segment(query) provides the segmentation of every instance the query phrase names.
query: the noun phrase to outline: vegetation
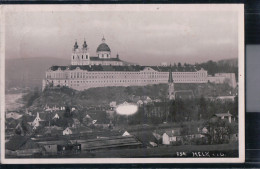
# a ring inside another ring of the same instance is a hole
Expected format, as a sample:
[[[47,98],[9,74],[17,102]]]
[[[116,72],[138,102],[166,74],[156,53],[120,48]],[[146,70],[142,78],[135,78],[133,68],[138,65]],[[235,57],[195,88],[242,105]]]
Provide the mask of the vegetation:
[[[232,63],[229,61],[223,61],[215,62],[211,60],[210,61],[203,63],[199,64],[195,64],[195,67],[199,70],[201,68],[202,68],[208,71],[208,74],[213,76],[217,73],[235,73],[236,77],[237,80],[238,78],[238,64],[236,63]]]
[[[40,97],[40,93],[38,89],[39,88],[35,88],[34,90],[27,93],[28,94],[23,95],[22,99],[25,103],[26,108],[27,107],[31,107],[29,106],[33,105],[33,103],[36,99]]]
[[[231,113],[234,117],[238,117],[238,99],[236,98],[234,102],[230,102],[214,101],[208,100],[203,97],[199,98],[193,99],[188,99],[184,100],[180,99],[170,102],[166,102],[156,103],[156,106],[151,104],[146,105],[139,107],[138,111],[134,115],[128,116],[116,116],[113,121],[113,123],[119,125],[123,125],[127,124],[131,126],[137,125],[148,124],[154,126],[154,127],[159,126],[164,122],[171,124],[178,124],[178,128],[179,127],[183,128],[183,134],[188,134],[194,132],[194,129],[197,130],[197,128],[203,126],[202,123],[196,123],[202,121],[206,121],[212,118],[214,114],[221,113],[227,113],[227,112]]]
[[[110,102],[115,101],[119,104],[125,101],[131,102],[135,102],[143,96],[148,96],[153,99],[157,98],[158,99],[165,100],[167,95],[168,85],[166,84],[157,84],[155,85],[140,86],[118,87],[108,87],[92,88],[82,91],[77,91],[70,88],[64,87],[53,89],[46,89],[41,93],[37,91],[31,92],[24,97],[24,102],[25,100],[27,106],[31,106],[41,108],[46,105],[51,106],[62,106],[67,105],[71,107],[83,108],[91,106],[109,105]],[[175,84],[175,90],[180,91],[187,90],[192,91],[195,98],[199,98],[202,96],[206,97],[213,96],[220,96],[233,95],[237,91],[232,88],[227,84],[216,84],[208,83],[206,84]]]
[[[179,72],[190,71],[200,70],[202,68],[208,71],[208,74],[213,76],[217,73],[235,73],[237,79],[238,72],[238,68],[237,59],[231,59],[229,60],[223,60],[216,62],[215,62],[211,60],[208,61],[203,63],[197,63],[194,65],[185,63],[183,64],[179,63],[172,65],[172,69]]]
[[[238,132],[238,125],[235,123],[232,124],[225,120],[217,119],[212,119],[207,121],[206,121],[204,125],[205,126],[207,127],[209,134],[208,132],[209,143],[212,144],[219,144],[228,143],[230,135],[235,133]]]

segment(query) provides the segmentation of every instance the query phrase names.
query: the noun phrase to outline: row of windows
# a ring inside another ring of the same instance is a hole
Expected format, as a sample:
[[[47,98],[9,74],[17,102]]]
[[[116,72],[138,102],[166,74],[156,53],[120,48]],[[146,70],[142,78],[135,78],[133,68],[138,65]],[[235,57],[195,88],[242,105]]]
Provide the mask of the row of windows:
[[[95,75],[98,74],[96,75],[100,74],[104,75],[109,74],[107,75],[113,74],[111,75],[118,74],[126,74],[130,75],[128,74],[135,75],[133,74],[141,75],[139,74],[144,75],[156,75],[160,74],[158,75],[167,74],[167,75],[170,73],[166,72],[72,72],[71,75],[73,75],[74,73],[74,75],[78,73],[83,74]],[[207,74],[190,73],[192,74],[178,73],[173,73],[173,76],[176,76],[176,74],[179,75],[191,76],[195,74],[198,76],[199,75],[204,76]]]
[[[74,82],[74,84],[80,84],[93,83],[97,84],[95,83],[100,83],[98,84],[102,83],[106,84],[107,83],[141,83],[154,82],[152,83],[158,82],[162,82],[165,80],[104,80],[102,81],[70,81],[70,82],[72,86]],[[192,81],[195,82],[205,82],[198,79],[196,79]],[[187,80],[180,80],[177,82],[187,82]],[[60,84],[60,81],[58,81],[58,84]],[[67,83],[67,81],[64,82]],[[190,82],[189,80],[188,82]]]
[[[75,58],[80,59],[80,56],[76,55],[78,56],[74,56],[73,54],[73,61]],[[85,58],[82,54],[81,59],[87,58],[85,59],[88,59],[88,55],[85,56]]]
[[[128,82],[130,83],[133,82],[131,83],[136,82],[155,82],[164,81],[162,80],[105,80],[101,81],[71,81],[71,83],[119,83]]]
[[[84,62],[84,59],[82,63],[82,61],[74,61],[73,60],[72,65],[123,65],[123,63],[121,62],[110,62],[112,61],[107,62],[103,61],[101,62],[91,61],[87,63]]]
[[[99,54],[98,55],[99,57],[102,56],[102,58],[107,58],[111,55],[107,54],[101,54],[103,55]]]
[[[84,76],[80,75],[77,75],[71,76],[72,79],[75,78],[73,79],[78,78],[86,78],[90,79],[105,78],[122,78],[122,77],[106,76],[88,76],[82,75]],[[160,76],[156,75],[158,76],[154,75],[156,76],[150,75],[152,76],[141,76],[140,78],[143,78],[141,79],[146,78],[168,78],[168,76]],[[191,77],[183,76],[175,76],[172,78],[201,78],[198,76],[189,76]],[[135,75],[134,77],[132,76],[128,77],[130,76],[124,76],[124,78],[139,78],[138,76],[136,77]]]
[[[161,73],[146,73],[126,72],[113,72],[109,73],[101,72],[94,73],[86,72],[72,72],[70,77],[73,78],[113,78],[115,77],[110,75],[141,75],[141,78],[168,78],[168,73],[165,72]],[[63,73],[58,73],[54,72],[56,73],[47,73],[47,78],[67,78],[67,74]],[[192,74],[179,76],[175,74],[173,74],[173,77],[176,78],[192,78],[205,77],[207,76],[202,76],[202,74]],[[90,76],[92,75],[100,75],[98,76]],[[111,76],[106,76],[109,75]],[[132,78],[134,77],[129,77]],[[126,79],[126,76],[125,77]]]
[[[93,81],[70,81],[70,83],[119,83],[128,82],[132,83],[137,82],[162,82],[166,80],[160,80],[156,79],[158,80],[109,80]],[[178,80],[178,82],[189,82],[191,81],[184,80]],[[199,81],[204,82],[203,80],[195,79],[196,80],[192,80],[192,81],[201,82]],[[60,83],[60,81],[57,82]],[[65,83],[67,83],[66,80]]]

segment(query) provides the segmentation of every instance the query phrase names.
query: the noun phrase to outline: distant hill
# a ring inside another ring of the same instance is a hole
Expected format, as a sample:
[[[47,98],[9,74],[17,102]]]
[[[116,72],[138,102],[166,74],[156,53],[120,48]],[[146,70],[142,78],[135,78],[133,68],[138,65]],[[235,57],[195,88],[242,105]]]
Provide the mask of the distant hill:
[[[53,58],[47,57],[44,57],[40,58],[26,58],[10,59],[6,59],[5,67],[6,73],[5,72],[6,84],[6,88],[19,87],[23,88],[24,87],[28,87],[33,88],[37,87],[40,88],[42,84],[42,80],[45,76],[45,72],[50,66],[55,65],[67,65],[71,62],[70,61],[66,59]]]

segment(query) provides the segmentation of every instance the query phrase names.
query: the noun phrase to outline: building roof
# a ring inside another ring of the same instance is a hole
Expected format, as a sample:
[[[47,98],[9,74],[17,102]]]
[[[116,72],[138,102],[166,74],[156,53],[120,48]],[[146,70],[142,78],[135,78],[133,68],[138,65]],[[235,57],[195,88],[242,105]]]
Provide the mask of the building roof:
[[[91,128],[80,126],[82,127],[79,127],[76,129],[79,133],[83,133],[92,131],[92,129],[89,129]]]
[[[79,70],[96,71],[125,71],[138,72],[142,71],[147,67],[149,67],[156,71],[161,72],[169,72],[169,67],[157,66],[149,66],[131,65],[126,66],[102,65],[77,65],[63,66],[59,66],[55,65],[51,67],[50,66],[50,70],[55,71],[59,70],[57,69],[64,70],[74,70],[77,68],[81,69]],[[121,61],[121,60],[117,58],[113,58],[101,59],[97,57],[89,57],[91,58],[102,61],[110,60],[111,61]],[[191,72],[196,72],[196,70],[194,68],[192,71],[188,71]],[[172,70],[172,72],[179,72],[176,70]],[[183,72],[185,72],[184,70]]]
[[[134,137],[130,136],[122,137],[124,136],[118,136],[116,137],[111,137],[95,139],[81,140],[71,140],[72,143],[76,143],[77,142],[81,144],[85,144],[84,149],[85,150],[96,150],[101,149],[116,148],[128,146],[130,145],[135,146],[141,146],[142,144],[137,140]]]
[[[97,49],[96,52],[101,52],[106,51],[107,52],[111,52],[111,51],[108,45],[104,42],[100,44]]]
[[[214,114],[214,116],[221,117],[225,116],[224,117],[226,116],[227,117],[231,116],[229,117],[233,116],[229,113],[217,113],[219,114]]]
[[[16,135],[14,136],[6,143],[5,148],[9,150],[15,151],[19,149],[26,143],[29,138],[24,136]]]
[[[90,113],[88,114],[90,117],[90,119],[95,120],[97,120],[96,124],[107,124],[109,123],[109,119],[108,121],[106,111],[98,110],[93,110],[88,112]]]
[[[30,139],[28,139],[25,144],[24,144],[18,149],[23,150],[33,149],[37,149],[41,148],[39,144],[34,141]]]
[[[177,98],[186,99],[190,99],[195,97],[193,91],[191,90],[178,90],[180,91],[175,91],[175,97]]]
[[[45,128],[44,132],[43,130],[44,134],[50,134],[54,135],[58,134],[56,135],[61,135],[63,130],[61,127],[53,126],[51,127],[45,127]]]
[[[174,136],[179,136],[180,134],[180,132],[174,130],[174,132],[170,131],[172,130],[169,130],[165,131],[166,134],[171,137]]]
[[[20,120],[16,120],[12,118],[8,119],[6,119],[5,122],[6,127],[9,128],[14,128],[19,124]]]
[[[36,117],[36,116],[23,115],[22,120],[25,122],[33,122]]]
[[[154,133],[161,135],[161,136],[165,133],[169,136],[179,136],[181,131],[181,128],[172,128],[170,129],[162,129],[154,131]]]
[[[155,137],[152,132],[146,131],[148,132],[139,132],[135,133],[136,138],[141,141],[144,145],[149,146],[150,144],[150,142],[157,142],[157,141]]]
[[[18,119],[22,117],[22,115],[15,112],[11,112],[6,114],[6,119],[13,118],[14,119]]]
[[[65,139],[66,140],[61,140],[47,141],[42,141],[38,142],[38,144],[45,145],[65,145],[69,143],[69,141]]]
[[[85,40],[84,41],[83,45],[82,45],[85,50],[87,48],[87,44]]]
[[[118,58],[100,58],[95,56],[91,56],[90,59],[92,61],[122,61]]]
[[[90,128],[86,127],[79,127],[75,128],[71,127],[67,127],[66,129],[64,129],[64,131],[67,130],[67,128],[70,129],[72,132],[72,134],[75,134],[88,132],[92,131]]]
[[[173,83],[172,72],[171,66],[170,65],[169,74],[168,83]]]

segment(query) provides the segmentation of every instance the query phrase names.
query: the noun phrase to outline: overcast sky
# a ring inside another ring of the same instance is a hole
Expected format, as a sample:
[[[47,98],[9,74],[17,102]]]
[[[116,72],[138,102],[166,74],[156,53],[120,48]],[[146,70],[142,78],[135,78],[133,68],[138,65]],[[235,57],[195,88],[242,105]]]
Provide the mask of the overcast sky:
[[[6,58],[37,57],[53,57],[57,58],[70,59],[72,48],[76,39],[81,47],[85,38],[89,48],[89,52],[91,56],[95,56],[97,47],[101,42],[102,36],[104,35],[107,43],[111,49],[113,58],[118,53],[121,59],[127,61],[145,65],[158,64],[162,62],[185,62],[190,63],[233,58],[238,58],[238,26],[237,13],[230,11],[223,12],[211,11],[178,11],[174,12],[170,11],[159,11],[155,12],[147,11],[140,12],[104,11],[94,11],[90,12],[14,12],[6,14]]]

